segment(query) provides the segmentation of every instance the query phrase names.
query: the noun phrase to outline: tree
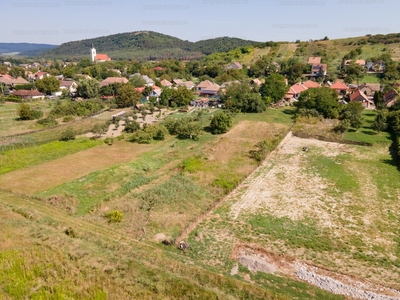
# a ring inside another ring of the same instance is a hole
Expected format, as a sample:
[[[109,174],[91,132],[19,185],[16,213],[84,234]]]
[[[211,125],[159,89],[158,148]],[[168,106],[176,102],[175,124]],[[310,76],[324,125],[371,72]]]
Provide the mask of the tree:
[[[266,110],[266,105],[258,92],[254,90],[252,90],[248,84],[242,83],[244,84],[233,84],[228,87],[225,94],[221,94],[221,99],[225,104],[226,108],[235,110],[243,112],[261,112]]]
[[[299,111],[302,108],[310,109],[314,109],[318,111],[324,118],[328,118],[333,119],[339,117],[339,109],[338,96],[335,90],[325,87],[319,88],[311,88],[301,93],[299,98],[295,105]]]
[[[168,88],[163,88],[160,96],[159,103],[160,105],[165,106],[169,106],[169,102],[171,98],[173,90],[174,89]]]
[[[387,117],[388,111],[385,109],[381,109],[383,110],[379,110],[375,119],[371,126],[373,130],[377,131],[379,133],[387,128]]]
[[[137,87],[141,87],[145,86],[146,82],[140,75],[131,76],[133,77],[129,79],[129,80],[132,86]]]
[[[76,134],[75,130],[71,127],[69,127],[64,131],[62,133],[60,139],[60,141],[65,141],[74,140],[76,135]]]
[[[189,105],[190,102],[194,97],[193,91],[188,89],[187,88],[183,86],[184,87],[179,87],[176,89],[172,91],[171,98],[171,102],[175,103],[178,107],[183,107]]]
[[[92,131],[95,135],[97,137],[99,137],[106,132],[107,132],[108,127],[107,123],[96,123],[93,128]]]
[[[99,83],[97,80],[93,79],[82,79],[78,81],[77,94],[80,97],[82,97],[86,99],[93,98],[97,97],[99,94]]]
[[[343,74],[346,76],[344,81],[347,83],[351,83],[359,79],[362,75],[362,67],[358,64],[353,61],[347,66],[347,67],[343,69]]]
[[[116,97],[115,98],[117,106],[120,108],[128,107],[136,105],[140,100],[142,96],[139,92],[135,90],[135,89],[131,84],[127,83],[127,84],[122,85],[117,91]]]
[[[384,103],[383,94],[381,91],[376,91],[374,94],[373,99],[376,109],[380,110],[384,108],[385,107]]]
[[[339,118],[341,120],[348,120],[351,127],[358,129],[361,127],[362,123],[362,112],[364,108],[361,102],[354,102],[354,101],[348,103],[341,112]]]
[[[48,95],[51,95],[53,91],[54,92],[58,91],[60,87],[60,81],[56,78],[52,76],[48,77],[44,77],[43,79],[37,79],[35,82],[36,87],[39,91]]]
[[[341,120],[337,126],[335,126],[333,130],[337,133],[341,133],[343,134],[349,129],[350,125],[350,121],[346,119],[345,120]]]
[[[30,105],[25,103],[21,103],[23,104],[20,104],[17,110],[17,114],[18,114],[20,120],[32,120],[41,118],[43,116],[43,112],[39,110],[36,110],[32,109]]]
[[[262,84],[260,88],[260,92],[264,99],[269,98],[275,103],[282,99],[289,89],[289,88],[286,84],[284,76],[279,74],[271,74],[266,78],[265,83]]]
[[[224,112],[217,112],[213,117],[211,121],[210,126],[212,133],[217,134],[224,133],[228,131],[232,126],[232,121],[231,116],[227,114]]]

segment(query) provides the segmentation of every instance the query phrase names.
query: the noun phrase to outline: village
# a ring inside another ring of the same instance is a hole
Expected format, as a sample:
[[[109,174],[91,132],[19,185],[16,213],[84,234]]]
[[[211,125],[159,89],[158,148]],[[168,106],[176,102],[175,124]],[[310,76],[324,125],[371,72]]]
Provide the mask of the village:
[[[141,94],[140,101],[134,105],[142,106],[149,103],[158,104],[164,90],[171,89],[185,88],[193,93],[191,99],[183,104],[189,110],[193,108],[224,107],[220,97],[226,93],[227,88],[235,84],[247,84],[252,88],[259,89],[265,82],[265,76],[251,78],[246,73],[251,74],[252,65],[247,66],[235,61],[222,67],[222,73],[233,80],[223,81],[224,76],[219,76],[219,84],[210,76],[203,81],[199,76],[194,81],[181,78],[172,78],[170,68],[160,66],[163,62],[146,63],[145,74],[138,72],[130,74],[127,66],[116,68],[107,68],[102,80],[95,80],[92,74],[76,74],[70,71],[80,64],[85,65],[79,62],[55,62],[47,61],[41,64],[37,62],[14,65],[4,60],[0,81],[2,93],[9,98],[20,99],[24,101],[39,99],[72,99],[76,101],[81,101],[89,97],[85,92],[79,92],[79,85],[82,80],[93,80],[96,91],[91,97],[99,97],[104,100],[114,98],[116,93],[116,86],[131,83],[137,92]],[[290,82],[286,77],[282,77],[285,83],[285,93],[280,99],[276,99],[270,104],[276,106],[293,105],[304,91],[315,88],[327,87],[337,92],[338,100],[342,105],[351,102],[359,102],[367,109],[375,109],[374,96],[378,91],[386,107],[392,106],[399,96],[398,90],[400,83],[395,81],[390,85],[382,85],[376,82],[360,82],[358,81],[346,84],[344,79],[337,79],[332,82],[328,73],[328,65],[322,61],[322,57],[309,57],[307,64],[310,73],[302,74],[297,82]],[[355,68],[360,74],[379,75],[385,71],[385,63],[382,59],[377,61],[353,60],[347,59],[343,61],[342,69]],[[114,62],[107,54],[97,53],[93,45],[90,49],[90,63],[87,58],[84,63],[96,68],[100,65]],[[273,61],[265,67],[265,74],[279,73],[282,69],[278,62]],[[47,78],[56,79],[50,89],[34,83]],[[168,106],[172,105],[170,99],[164,100],[164,105]],[[18,68],[19,76],[14,73]],[[53,67],[57,63],[57,68]]]

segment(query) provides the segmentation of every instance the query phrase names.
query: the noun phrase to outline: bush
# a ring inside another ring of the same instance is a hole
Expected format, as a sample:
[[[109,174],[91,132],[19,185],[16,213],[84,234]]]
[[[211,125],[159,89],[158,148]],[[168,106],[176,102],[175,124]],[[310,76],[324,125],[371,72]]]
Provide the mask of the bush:
[[[111,146],[113,144],[114,140],[113,138],[108,137],[104,140],[104,144],[105,142],[106,144]]]
[[[144,130],[137,130],[133,135],[130,140],[131,142],[135,142],[141,144],[150,144],[153,137],[151,133],[147,132]]]
[[[50,127],[58,125],[57,119],[56,121],[54,118],[44,118],[39,120],[38,119],[37,124],[44,126],[42,127]]]
[[[66,123],[74,120],[75,118],[72,116],[66,116],[64,117],[63,117],[62,121]]]
[[[118,210],[114,210],[105,214],[105,218],[106,217],[110,220],[107,222],[112,223],[117,223],[121,222],[123,218],[123,214]]]
[[[65,141],[74,140],[76,135],[76,134],[75,130],[71,127],[69,127],[64,131],[62,133],[60,139],[60,141]]]
[[[25,103],[21,103],[23,104],[20,104],[17,110],[17,113],[21,121],[22,120],[30,120],[39,119],[43,116],[43,112],[40,110],[32,109],[30,105]]]

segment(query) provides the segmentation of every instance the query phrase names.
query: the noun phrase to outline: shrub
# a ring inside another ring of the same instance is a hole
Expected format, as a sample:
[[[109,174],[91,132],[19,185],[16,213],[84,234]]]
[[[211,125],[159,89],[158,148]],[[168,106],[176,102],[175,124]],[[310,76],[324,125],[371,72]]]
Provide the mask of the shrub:
[[[108,137],[104,140],[104,144],[105,143],[108,145],[112,145],[114,141],[114,139],[109,137]]]
[[[66,123],[74,120],[74,117],[69,115],[70,116],[66,116],[62,118],[64,119],[62,121]]]
[[[42,127],[49,127],[58,125],[57,119],[56,121],[54,118],[44,118],[39,120],[38,119],[37,124],[44,126]]]
[[[60,139],[60,141],[65,141],[74,140],[76,135],[76,134],[75,130],[71,127],[69,127],[64,131],[62,133]]]
[[[25,103],[21,103],[23,104],[20,104],[17,110],[17,113],[20,119],[23,120],[30,120],[39,119],[43,116],[43,112],[39,110],[33,109],[32,109],[30,105]]]
[[[110,220],[107,222],[112,223],[118,223],[122,221],[123,215],[119,210],[115,210],[108,212],[104,215]]]

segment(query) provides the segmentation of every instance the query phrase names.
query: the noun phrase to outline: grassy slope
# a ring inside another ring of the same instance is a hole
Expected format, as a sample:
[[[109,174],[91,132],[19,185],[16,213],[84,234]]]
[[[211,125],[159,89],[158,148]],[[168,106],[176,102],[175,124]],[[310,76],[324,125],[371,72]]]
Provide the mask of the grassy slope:
[[[28,288],[14,292],[3,288],[7,294],[31,295],[37,293],[62,293],[80,298],[104,299],[107,295],[111,297],[128,298],[134,295],[141,298],[178,297],[183,293],[211,300],[216,295],[223,298],[277,298],[316,298],[333,299],[340,298],[296,281],[271,275],[253,274],[243,267],[233,280],[229,274],[235,262],[229,258],[234,242],[240,240],[277,246],[283,252],[309,245],[304,255],[307,259],[332,268],[339,268],[324,258],[325,253],[332,254],[337,245],[341,245],[344,267],[353,272],[352,265],[371,268],[374,276],[395,270],[395,264],[381,258],[399,255],[396,247],[373,247],[368,239],[383,231],[388,238],[398,226],[395,201],[397,177],[393,176],[397,171],[387,153],[387,144],[370,148],[360,148],[361,157],[349,155],[338,158],[351,169],[337,169],[336,161],[316,154],[309,163],[324,179],[332,181],[345,191],[351,179],[359,182],[362,177],[353,178],[356,170],[362,169],[364,175],[370,174],[370,180],[376,183],[382,194],[369,203],[369,209],[377,212],[377,219],[386,220],[367,228],[365,238],[356,238],[356,232],[364,232],[366,228],[362,222],[352,223],[353,228],[345,239],[346,246],[331,237],[330,232],[318,227],[311,220],[294,222],[271,215],[259,220],[256,215],[249,215],[238,223],[228,221],[229,207],[225,205],[215,211],[212,218],[199,226],[189,238],[194,250],[182,255],[173,247],[166,251],[158,250],[162,245],[152,243],[152,238],[158,231],[173,237],[209,207],[212,203],[243,178],[255,165],[246,155],[257,140],[239,140],[234,144],[240,151],[229,153],[223,164],[213,160],[212,156],[225,152],[231,139],[205,134],[197,142],[182,140],[160,142],[154,150],[141,156],[134,162],[110,168],[67,183],[40,195],[46,197],[56,194],[53,208],[37,200],[29,200],[3,193],[0,211],[7,217],[2,221],[6,229],[2,234],[2,250],[8,262],[15,262],[16,267],[5,270],[0,276],[4,287],[23,282]],[[270,110],[263,114],[238,114],[234,123],[241,126],[245,120],[256,123],[257,131],[262,131],[261,122],[267,125],[266,135],[257,135],[253,138],[275,138],[292,124],[290,111]],[[124,220],[119,224],[108,225],[103,213],[116,208],[124,213]],[[50,260],[57,271],[51,275],[54,279],[38,287],[33,284],[41,278],[51,276],[44,271]],[[365,197],[357,193],[357,203],[346,208],[349,215],[359,216],[357,209],[362,207]],[[79,237],[72,244],[64,232],[67,227],[72,227]],[[35,259],[30,253],[39,249],[48,249]],[[27,278],[20,266],[37,272]],[[380,199],[384,199],[387,210],[379,212]],[[255,229],[253,233],[249,232],[244,222],[252,223]],[[79,274],[90,274],[83,285]],[[26,240],[29,246],[21,247],[16,241]],[[351,174],[337,182],[338,174]],[[146,245],[138,244],[133,237],[146,241]],[[248,277],[256,284],[250,285],[243,282]],[[73,271],[63,272],[63,264]],[[269,233],[262,232],[268,222]],[[64,212],[68,205],[76,209]],[[22,237],[16,240],[9,238],[14,235]],[[327,172],[324,165],[333,166]],[[11,210],[26,218],[17,217]],[[362,129],[358,133],[358,137],[363,134]],[[372,250],[375,256],[368,255]],[[72,280],[76,285],[69,285]],[[222,277],[215,273],[227,275]],[[148,248],[148,244],[156,246]]]
[[[162,215],[172,218],[175,211],[181,220],[186,214],[191,218],[206,208],[208,201],[224,192],[219,188],[206,192],[203,187],[208,186],[208,181],[203,182],[189,173],[179,175],[182,159],[197,157],[197,153],[214,141],[214,146],[219,147],[219,137],[206,134],[197,142],[183,140],[163,143],[155,150],[143,156],[133,163],[98,172],[64,186],[65,190],[78,196],[85,191],[83,185],[87,184],[86,193],[95,202],[104,193],[110,197],[104,204],[107,210],[115,208],[123,211],[125,220],[120,224],[107,224],[101,208],[88,215],[85,209],[76,211],[76,215],[65,212],[62,203],[62,195],[49,205],[37,200],[1,192],[0,213],[3,217],[2,222],[0,262],[1,266],[0,283],[2,293],[12,298],[41,297],[101,299],[112,298],[124,299],[139,298],[143,299],[158,298],[176,299],[180,297],[206,299],[231,299],[238,298],[261,299],[288,299],[299,287],[307,296],[328,294],[303,284],[273,276],[265,280],[271,283],[264,286],[245,283],[239,279],[221,275],[195,266],[196,262],[173,247],[165,252],[160,244],[152,246],[151,233],[161,230],[172,234],[174,230],[182,230],[182,226],[191,220],[185,219],[183,224],[166,224],[172,231],[164,227]],[[271,110],[264,114],[256,115],[239,115],[237,120],[246,119],[267,122],[278,120],[286,126],[277,127],[278,132],[290,125],[290,116]],[[148,214],[138,215],[129,204],[136,199],[158,199],[162,195],[162,201]],[[147,224],[146,228],[150,235],[140,238],[147,241],[145,245],[132,238],[135,234],[134,221],[142,217]],[[231,165],[229,171],[241,174],[240,168],[251,161],[238,161],[238,153],[229,158],[237,163]],[[127,190],[121,193],[109,191],[109,186],[120,180],[120,187]],[[205,175],[211,176],[216,168],[204,161]],[[83,212],[87,215],[83,218],[78,216]],[[144,184],[146,189],[136,189]],[[183,184],[185,189],[179,191]],[[286,285],[292,287],[287,291]],[[185,197],[188,202],[182,202]]]

